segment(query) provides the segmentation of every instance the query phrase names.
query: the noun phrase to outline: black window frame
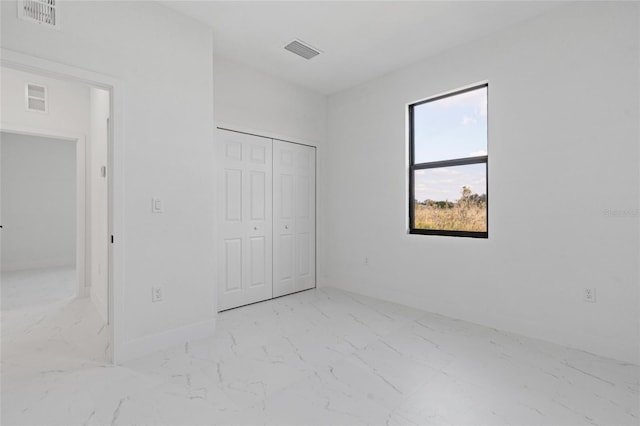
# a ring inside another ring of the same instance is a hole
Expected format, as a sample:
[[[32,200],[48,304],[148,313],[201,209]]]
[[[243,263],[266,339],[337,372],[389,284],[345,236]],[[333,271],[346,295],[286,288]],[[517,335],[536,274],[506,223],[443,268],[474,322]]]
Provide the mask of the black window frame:
[[[487,148],[487,155],[419,163],[415,163],[414,117],[414,111],[415,107],[442,99],[458,95],[486,87],[487,105],[489,96],[488,83],[484,83],[478,85],[451,92],[410,104],[408,108],[409,132],[409,234],[449,236],[477,238],[481,238],[488,239],[489,231],[489,180],[488,145]],[[486,209],[487,213],[486,222],[486,231],[469,231],[426,229],[415,228],[415,171],[428,169],[467,165],[472,164],[485,164],[486,194]],[[487,125],[489,118],[487,111]],[[487,146],[488,144],[488,133],[487,135]]]

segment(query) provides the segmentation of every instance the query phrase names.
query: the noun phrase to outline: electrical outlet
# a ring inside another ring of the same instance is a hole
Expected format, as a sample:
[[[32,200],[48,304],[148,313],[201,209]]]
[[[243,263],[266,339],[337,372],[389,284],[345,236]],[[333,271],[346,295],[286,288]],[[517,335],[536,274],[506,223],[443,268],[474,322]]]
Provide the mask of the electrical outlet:
[[[163,291],[162,287],[152,287],[152,302],[159,302],[163,300]]]
[[[163,202],[161,199],[157,198],[152,198],[152,213],[164,213],[164,207]]]
[[[366,256],[364,258],[364,265],[367,266],[369,265],[369,258],[370,257]]]
[[[594,288],[584,288],[583,293],[583,300],[586,302],[596,303],[596,289]]]

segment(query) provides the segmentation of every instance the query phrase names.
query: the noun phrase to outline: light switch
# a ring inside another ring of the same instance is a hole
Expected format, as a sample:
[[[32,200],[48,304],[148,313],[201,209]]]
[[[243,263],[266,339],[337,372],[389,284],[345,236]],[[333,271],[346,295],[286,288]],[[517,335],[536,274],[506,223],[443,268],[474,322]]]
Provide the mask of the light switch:
[[[161,199],[157,198],[152,198],[152,213],[163,213],[164,211],[163,207],[163,203]]]

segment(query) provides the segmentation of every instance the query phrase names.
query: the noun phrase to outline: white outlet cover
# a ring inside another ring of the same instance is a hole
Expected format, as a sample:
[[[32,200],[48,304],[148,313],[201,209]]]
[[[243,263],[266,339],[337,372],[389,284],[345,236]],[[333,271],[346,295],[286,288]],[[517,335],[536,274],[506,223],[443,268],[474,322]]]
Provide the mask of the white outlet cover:
[[[595,303],[596,301],[596,289],[594,288],[585,288],[584,291],[583,296],[583,300],[587,302]]]
[[[152,287],[152,302],[159,302],[163,300],[163,292],[161,287]]]
[[[157,198],[152,198],[152,213],[163,213],[164,211],[163,202],[161,199]]]

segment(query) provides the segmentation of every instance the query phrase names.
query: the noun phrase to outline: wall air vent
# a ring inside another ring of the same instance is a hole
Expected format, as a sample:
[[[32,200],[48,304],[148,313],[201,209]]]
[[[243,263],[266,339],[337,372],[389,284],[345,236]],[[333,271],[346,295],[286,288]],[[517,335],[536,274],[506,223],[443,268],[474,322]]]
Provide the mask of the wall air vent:
[[[50,28],[58,28],[59,20],[58,6],[59,0],[17,0],[18,10],[18,15],[21,19],[46,26]]]
[[[320,54],[321,52],[305,43],[300,40],[295,40],[283,47],[287,50],[303,58],[308,60]]]
[[[46,86],[39,85],[30,83],[27,83],[25,89],[25,95],[26,109],[29,111],[41,112],[46,113],[48,110],[47,94],[47,90]]]

